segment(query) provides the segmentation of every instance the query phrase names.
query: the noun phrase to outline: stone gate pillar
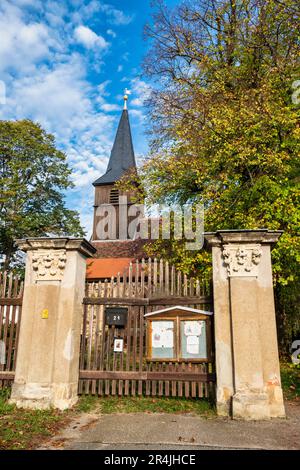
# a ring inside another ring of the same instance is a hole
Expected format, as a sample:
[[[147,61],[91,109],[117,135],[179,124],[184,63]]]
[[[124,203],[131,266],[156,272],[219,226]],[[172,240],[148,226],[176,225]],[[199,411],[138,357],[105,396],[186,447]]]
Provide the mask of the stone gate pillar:
[[[276,243],[283,232],[263,230],[225,230],[205,234],[206,241],[212,249],[213,265],[214,312],[215,328],[217,389],[217,409],[219,415],[231,415],[235,418],[254,419],[266,419],[272,417],[284,417],[285,413],[281,386],[276,327],[271,260],[271,244]]]
[[[14,384],[12,389],[11,402],[20,407],[42,409],[53,407],[63,409],[71,407],[77,400],[77,395],[79,368],[80,333],[82,317],[82,302],[84,295],[86,271],[86,258],[93,256],[96,250],[90,243],[83,239],[59,238],[30,238],[17,241],[19,248],[27,253],[24,292],[17,361]]]

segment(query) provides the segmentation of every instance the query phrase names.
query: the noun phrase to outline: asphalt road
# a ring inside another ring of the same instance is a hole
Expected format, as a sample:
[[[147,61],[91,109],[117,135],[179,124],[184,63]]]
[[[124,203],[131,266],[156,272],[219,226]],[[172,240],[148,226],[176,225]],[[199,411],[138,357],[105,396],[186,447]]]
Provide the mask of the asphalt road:
[[[285,449],[300,450],[300,403],[286,405],[287,418],[264,421],[240,421],[213,417],[208,419],[188,414],[152,414],[144,413],[122,414],[83,414],[78,418],[70,423],[60,434],[41,447],[40,449],[99,450],[173,450],[252,449],[258,450]]]

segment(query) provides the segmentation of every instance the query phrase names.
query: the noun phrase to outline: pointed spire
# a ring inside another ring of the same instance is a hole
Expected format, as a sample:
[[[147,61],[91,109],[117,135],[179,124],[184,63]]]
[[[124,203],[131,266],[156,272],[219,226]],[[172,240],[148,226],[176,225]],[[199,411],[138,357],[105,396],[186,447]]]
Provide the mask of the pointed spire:
[[[129,118],[127,107],[128,94],[124,95],[124,105],[113,147],[111,153],[106,173],[94,182],[93,185],[97,186],[109,184],[113,184],[121,178],[125,172],[131,168],[136,166],[134,151],[132,140]]]

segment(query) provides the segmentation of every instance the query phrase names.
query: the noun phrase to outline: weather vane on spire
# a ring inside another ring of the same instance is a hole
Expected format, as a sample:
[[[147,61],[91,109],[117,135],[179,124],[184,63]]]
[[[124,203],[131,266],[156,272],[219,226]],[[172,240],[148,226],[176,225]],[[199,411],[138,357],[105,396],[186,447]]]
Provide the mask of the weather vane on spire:
[[[131,93],[131,91],[129,89],[125,88],[124,93],[124,110],[127,110],[127,105],[128,97]]]

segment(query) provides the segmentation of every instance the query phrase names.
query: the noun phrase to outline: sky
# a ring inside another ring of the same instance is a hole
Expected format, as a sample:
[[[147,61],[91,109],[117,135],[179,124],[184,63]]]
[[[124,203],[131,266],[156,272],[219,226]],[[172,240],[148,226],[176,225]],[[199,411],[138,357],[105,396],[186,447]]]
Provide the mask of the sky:
[[[0,119],[30,119],[41,124],[44,129],[54,134],[57,148],[65,152],[72,171],[72,177],[75,187],[67,191],[66,200],[67,207],[78,211],[88,239],[91,233],[94,191],[92,183],[105,172],[123,104],[124,89],[130,90],[128,107],[137,162],[139,163],[147,152],[147,138],[145,134],[146,114],[143,103],[149,94],[149,85],[141,73],[141,63],[148,46],[143,37],[143,29],[146,22],[151,21],[150,0],[28,0],[0,0],[0,83],[5,89],[5,99],[0,100]],[[178,0],[166,0],[169,6],[176,4]]]

